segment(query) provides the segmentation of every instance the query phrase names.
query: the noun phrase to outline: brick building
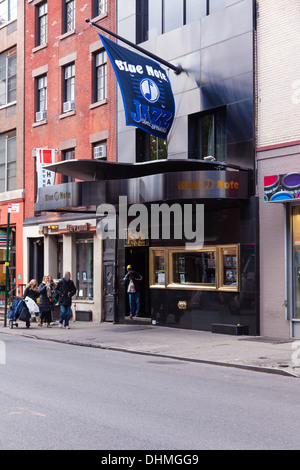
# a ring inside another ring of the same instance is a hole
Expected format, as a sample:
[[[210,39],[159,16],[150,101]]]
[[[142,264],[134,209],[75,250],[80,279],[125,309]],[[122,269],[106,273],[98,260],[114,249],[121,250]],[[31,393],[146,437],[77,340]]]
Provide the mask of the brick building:
[[[115,78],[98,35],[85,21],[87,17],[111,30],[115,30],[115,2],[72,0],[30,0],[25,2],[25,81],[26,85],[25,108],[25,183],[24,262],[24,280],[35,278],[40,282],[44,274],[50,274],[56,279],[61,277],[66,270],[70,270],[78,289],[77,302],[89,302],[91,311],[95,308],[100,315],[101,309],[96,303],[101,286],[101,272],[98,276],[96,271],[100,268],[98,239],[95,235],[95,220],[91,220],[84,207],[75,215],[68,213],[36,212],[34,206],[36,202],[38,186],[53,185],[54,181],[40,174],[41,180],[37,176],[40,157],[47,163],[51,157],[57,162],[72,159],[101,159],[114,160],[116,153],[116,132],[115,128],[116,86]],[[57,175],[55,183],[71,183],[74,178]]]
[[[262,0],[258,3],[257,46],[257,150],[258,190],[260,198],[260,286],[261,334],[266,336],[281,337],[300,337],[300,204],[300,133],[299,129],[300,115],[300,42],[299,33],[300,15],[299,2],[295,0],[290,1],[287,8],[278,0]]]
[[[24,209],[24,175],[23,171],[24,165],[23,159],[24,149],[24,115],[23,111],[24,107],[24,2],[20,0],[9,1],[5,0],[0,3],[0,233],[2,241],[0,245],[0,261],[3,262],[6,258],[6,240],[8,204],[14,204],[14,212],[10,214],[10,256],[9,279],[9,289],[14,291],[15,284],[23,284],[23,241],[22,237]],[[0,264],[0,285],[5,282],[5,266]]]

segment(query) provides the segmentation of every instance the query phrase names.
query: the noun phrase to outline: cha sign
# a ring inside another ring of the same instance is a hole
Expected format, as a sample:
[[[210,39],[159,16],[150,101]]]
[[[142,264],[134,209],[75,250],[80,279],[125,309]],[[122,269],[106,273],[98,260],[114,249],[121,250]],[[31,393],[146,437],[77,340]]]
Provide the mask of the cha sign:
[[[125,111],[127,125],[140,128],[147,132],[160,138],[166,139],[168,133],[172,125],[175,111],[175,104],[170,82],[164,69],[156,62],[120,46],[112,41],[99,34],[113,67],[121,90]]]

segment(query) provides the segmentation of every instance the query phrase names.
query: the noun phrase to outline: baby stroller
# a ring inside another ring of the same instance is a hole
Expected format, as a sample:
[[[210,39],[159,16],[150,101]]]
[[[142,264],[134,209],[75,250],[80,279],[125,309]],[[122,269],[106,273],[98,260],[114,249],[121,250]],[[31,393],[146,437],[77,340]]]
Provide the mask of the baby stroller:
[[[26,303],[21,299],[16,299],[18,300],[13,301],[9,309],[7,314],[7,318],[9,321],[9,326],[12,330],[13,326],[19,327],[18,326],[17,320],[24,321],[28,329],[30,326],[30,321],[31,315],[28,308],[27,307]]]

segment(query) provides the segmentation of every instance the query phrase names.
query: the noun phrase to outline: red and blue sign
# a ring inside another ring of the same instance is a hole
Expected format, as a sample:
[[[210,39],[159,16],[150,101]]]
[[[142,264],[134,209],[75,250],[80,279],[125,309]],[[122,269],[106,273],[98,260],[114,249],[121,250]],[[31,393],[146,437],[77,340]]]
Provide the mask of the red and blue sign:
[[[147,132],[160,138],[166,139],[172,125],[174,119],[175,109],[175,104],[170,82],[165,70],[156,62],[120,46],[109,39],[99,34],[100,37],[114,69],[121,91],[124,105],[127,125],[137,127]]]

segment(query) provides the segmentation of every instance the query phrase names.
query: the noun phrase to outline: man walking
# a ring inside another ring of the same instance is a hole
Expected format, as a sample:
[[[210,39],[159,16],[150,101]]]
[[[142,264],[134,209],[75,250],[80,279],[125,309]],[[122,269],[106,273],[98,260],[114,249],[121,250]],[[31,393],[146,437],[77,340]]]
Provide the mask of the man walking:
[[[72,297],[76,292],[76,288],[72,280],[71,281],[71,276],[70,272],[66,272],[64,276],[58,283],[55,290],[55,295],[59,297],[60,308],[60,312],[59,327],[62,328],[64,322],[65,328],[69,329],[69,320],[70,318]]]
[[[140,310],[140,289],[141,291],[140,281],[142,280],[142,276],[137,272],[133,270],[131,265],[127,265],[127,273],[124,278],[126,289],[129,295],[130,317],[131,318],[135,316],[139,316]]]

